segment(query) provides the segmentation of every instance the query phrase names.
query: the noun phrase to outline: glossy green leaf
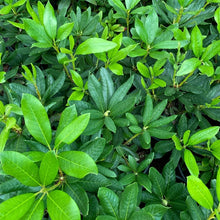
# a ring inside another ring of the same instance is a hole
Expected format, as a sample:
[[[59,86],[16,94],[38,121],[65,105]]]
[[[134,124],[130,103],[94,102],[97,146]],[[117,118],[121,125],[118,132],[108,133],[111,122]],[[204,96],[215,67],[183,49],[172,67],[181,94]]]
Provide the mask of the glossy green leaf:
[[[106,108],[107,103],[104,102],[104,99],[102,91],[103,91],[102,87],[100,83],[96,78],[94,75],[91,75],[88,80],[88,89],[91,95],[91,96],[95,102],[96,104],[96,105],[100,111],[104,113],[104,112]]]
[[[116,43],[99,38],[89,38],[78,46],[75,54],[78,55],[83,55],[97,53],[107,52],[108,51],[115,48],[117,45]]]
[[[167,100],[166,99],[156,105],[153,110],[152,114],[151,119],[152,122],[158,119],[161,115],[165,109],[167,104]]]
[[[96,174],[98,173],[98,169],[93,159],[87,154],[83,152],[77,151],[64,151],[66,152],[61,152],[58,156],[59,163],[61,170],[65,172],[68,175],[78,178],[82,178],[87,175],[91,173]]]
[[[183,135],[183,144],[186,145],[187,145],[191,131],[190,130],[186,130]]]
[[[217,8],[214,15],[214,18],[217,24],[217,28],[219,33],[220,33],[220,9],[218,8]]]
[[[191,197],[198,203],[202,206],[208,209],[212,209],[213,205],[213,198],[209,190],[205,184],[199,178],[195,176],[188,176],[187,179],[187,188]]]
[[[153,7],[152,9],[148,15],[146,19],[145,24],[144,24],[146,32],[147,32],[147,36],[148,40],[147,39],[147,44],[151,44],[154,40],[156,36],[158,29],[158,16]]]
[[[125,0],[126,9],[133,9],[140,1],[141,0]]]
[[[110,109],[119,102],[122,101],[131,87],[134,80],[134,76],[131,76],[127,81],[120,86],[112,96],[110,100],[108,108]]]
[[[31,207],[28,211],[22,218],[22,220],[35,220],[42,219],[44,215],[44,209],[45,209],[43,200],[35,200]]]
[[[137,63],[137,68],[138,70],[141,74],[143,76],[146,78],[151,78],[148,68],[142,63],[140,62]]]
[[[55,152],[51,151],[48,151],[44,156],[41,162],[39,172],[41,183],[45,186],[46,186],[52,183],[55,179],[58,173],[59,166],[58,161],[56,157]]]
[[[45,46],[45,48],[49,48],[52,47],[52,43],[51,39],[50,39],[45,31],[44,27],[36,22],[36,21],[29,19],[25,19],[27,18],[23,19],[24,27],[25,30],[29,36],[40,43],[43,43]]]
[[[80,220],[81,218],[79,209],[74,200],[66,193],[62,191],[58,190],[54,190],[54,191],[49,192],[47,196],[47,208],[49,215],[52,220]]]
[[[146,174],[141,173],[137,175],[137,180],[138,184],[144,187],[147,191],[151,193],[152,184],[150,180]]]
[[[116,63],[112,63],[108,66],[109,68],[114,74],[119,75],[123,75],[123,66],[120,64]]]
[[[21,101],[21,105],[22,111],[24,116],[25,124],[28,130],[35,139],[41,143],[47,146],[50,146],[50,144],[52,137],[52,133],[49,119],[48,118],[46,111],[44,107],[38,99],[32,95],[28,94],[24,94]]]
[[[59,41],[61,41],[65,39],[71,34],[74,24],[75,23],[66,23],[59,27],[57,34],[56,40]]]
[[[35,198],[35,195],[32,193],[28,193],[26,194],[22,194],[11,198],[5,201],[0,204],[0,218],[6,220],[18,219],[22,219],[22,217],[30,208],[34,202]]]
[[[135,22],[135,29],[137,33],[143,42],[147,44],[148,42],[148,35],[144,25],[142,21],[136,17]]]
[[[69,183],[65,183],[64,187],[64,191],[69,195],[72,197],[72,198],[76,203],[83,215],[88,215],[89,209],[89,201],[88,196],[86,192],[80,185],[80,184]]]
[[[185,60],[182,64],[176,75],[178,76],[182,76],[190,73],[195,71],[201,64],[201,61],[199,59],[195,58],[192,58]]]
[[[199,168],[196,162],[196,160],[194,156],[190,150],[185,149],[184,152],[184,160],[187,167],[191,175],[193,175],[197,177],[199,176]]]
[[[98,197],[100,201],[102,207],[105,213],[109,215],[113,216],[117,218],[118,214],[119,199],[117,195],[111,190],[107,188],[103,187],[100,187],[98,193]]]
[[[48,1],[45,8],[43,16],[43,22],[44,28],[49,37],[54,40],[56,36],[57,30],[57,22],[55,14],[53,7],[50,3],[49,1]]]
[[[202,55],[202,57],[201,57],[203,61],[208,61],[216,55],[220,53],[220,40],[216,40],[218,41],[215,41],[207,47]]]
[[[56,138],[60,133],[60,132],[72,122],[77,116],[77,111],[75,105],[71,105],[73,106],[66,107],[62,113],[60,118],[58,126],[56,132]]]
[[[118,8],[124,11],[126,11],[126,9],[122,2],[120,1],[122,0],[109,0],[109,4],[113,6],[114,8],[114,5]]]
[[[187,45],[189,42],[185,40],[181,41],[169,40],[171,41],[163,41],[154,45],[153,48],[158,49],[176,49],[180,46],[181,48]]]
[[[39,19],[36,13],[32,8],[30,4],[29,0],[27,0],[26,7],[27,10],[29,14],[32,18],[32,19],[38,23],[40,23]]]
[[[210,127],[199,131],[194,134],[190,137],[187,145],[195,145],[201,143],[210,139],[216,135],[219,131],[219,126],[212,126],[214,127]]]
[[[173,116],[166,117],[156,120],[149,124],[150,127],[159,127],[167,124],[175,120],[177,116],[178,115],[171,115]]]
[[[1,153],[4,149],[7,141],[9,137],[10,131],[10,130],[5,127],[4,127],[1,132],[0,135],[0,151]]]
[[[11,3],[10,5],[7,5],[1,8],[0,10],[0,14],[3,15],[9,14],[12,8],[12,7]]]
[[[158,196],[162,199],[165,192],[166,186],[165,181],[162,175],[153,167],[151,167],[149,173],[149,177],[152,184],[152,192],[153,192]]]
[[[198,26],[195,26],[192,31],[191,36],[191,45],[194,55],[198,58],[202,55],[203,49],[203,37]]]
[[[89,121],[90,115],[88,114],[84,114],[78,117],[77,117],[65,127],[63,129],[57,136],[55,140],[55,148],[58,148],[61,143],[63,143],[70,144],[80,136],[87,126]]]
[[[180,142],[180,139],[175,135],[173,135],[172,138],[173,141],[177,150],[182,150],[183,148]]]
[[[107,117],[109,116],[105,117],[104,121],[105,125],[108,129],[114,133],[116,132],[116,127],[114,121],[110,118],[112,117]]]
[[[1,152],[0,157],[1,157],[2,167],[5,173],[14,177],[19,180],[19,181],[25,185],[30,186],[38,186],[40,185],[39,172],[38,166],[31,160],[22,154],[14,151],[3,151],[5,152]]]
[[[146,97],[145,101],[145,105],[143,115],[143,123],[145,126],[148,125],[148,124],[151,120],[153,112],[153,102],[151,96],[148,94]]]
[[[125,219],[125,220],[129,219],[129,218],[134,210],[136,209],[137,205],[137,203],[138,187],[137,183],[134,183],[127,186],[126,187],[122,194],[121,193],[119,208],[119,215],[121,219]]]
[[[218,159],[220,160],[220,140],[216,140],[216,141],[212,143],[210,147],[211,149],[212,154]]]

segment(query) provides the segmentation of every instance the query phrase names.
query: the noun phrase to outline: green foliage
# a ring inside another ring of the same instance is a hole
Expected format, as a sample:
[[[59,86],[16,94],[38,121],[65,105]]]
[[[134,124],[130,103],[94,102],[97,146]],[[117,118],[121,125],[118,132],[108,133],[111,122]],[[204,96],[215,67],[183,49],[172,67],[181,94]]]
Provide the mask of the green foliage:
[[[176,219],[187,220],[202,219],[220,219],[220,135],[219,131],[220,113],[220,58],[220,19],[219,0],[154,0],[150,1],[136,0],[82,0],[78,1],[62,0],[56,1],[0,0],[0,151],[0,219],[16,220],[20,219],[131,220],[153,219],[157,220]]]

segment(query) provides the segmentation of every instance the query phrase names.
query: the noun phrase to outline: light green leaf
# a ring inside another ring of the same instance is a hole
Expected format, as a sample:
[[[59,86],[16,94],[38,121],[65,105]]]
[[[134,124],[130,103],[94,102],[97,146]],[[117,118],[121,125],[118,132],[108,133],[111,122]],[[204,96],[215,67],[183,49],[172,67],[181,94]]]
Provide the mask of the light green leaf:
[[[10,133],[10,130],[5,127],[4,127],[1,132],[0,135],[0,151],[1,153],[4,149]]]
[[[185,149],[184,152],[184,160],[187,167],[191,175],[193,175],[197,177],[199,176],[199,168],[196,162],[196,160],[194,156],[190,150]]]
[[[27,18],[23,19],[24,27],[24,28],[28,35],[38,42],[43,44],[48,47],[52,47],[52,43],[51,39],[50,39],[45,31],[43,26],[39,24],[35,21],[30,19],[25,19]]]
[[[135,29],[137,33],[143,42],[147,44],[148,42],[148,34],[143,23],[140,19],[136,17],[135,22]]]
[[[59,41],[61,41],[65,39],[71,34],[74,24],[75,23],[66,23],[59,27],[56,40]]]
[[[210,147],[211,149],[212,154],[219,160],[220,160],[220,140],[218,140],[213,143],[212,144]]]
[[[183,148],[180,142],[180,140],[175,134],[174,136],[173,134],[172,139],[175,145],[176,149],[181,151]]]
[[[151,44],[154,40],[156,36],[156,34],[158,30],[158,16],[154,9],[152,7],[152,9],[148,15],[145,22],[144,26],[147,34],[147,44]]]
[[[123,66],[120,64],[116,63],[112,63],[108,66],[109,68],[114,74],[119,75],[123,75]]]
[[[119,199],[117,195],[111,190],[107,188],[103,187],[100,187],[98,193],[98,197],[100,201],[102,207],[105,213],[109,215],[113,216],[117,218],[118,214]]]
[[[192,135],[189,140],[187,145],[195,145],[201,143],[210,139],[216,135],[219,131],[219,126],[212,126],[214,127],[210,127],[199,131]]]
[[[190,73],[195,71],[201,64],[201,61],[199,59],[195,58],[191,58],[186,60],[181,64],[181,66],[176,75],[178,76],[182,76]]]
[[[48,151],[44,156],[41,162],[39,172],[41,183],[45,186],[46,186],[52,183],[56,177],[58,173],[59,166],[58,161],[57,159],[54,151]]]
[[[199,178],[195,176],[188,176],[187,179],[187,188],[191,197],[198,203],[202,206],[208,209],[212,209],[213,205],[213,198],[209,190],[205,184]]]
[[[1,152],[0,157],[1,157],[2,167],[5,173],[14,177],[19,180],[19,181],[25,185],[30,186],[38,186],[40,185],[39,172],[38,166],[30,159],[28,158],[22,154],[14,151],[3,151],[5,152]]]
[[[217,24],[217,28],[219,33],[220,33],[220,8],[218,7],[215,12],[214,17],[215,20]],[[219,0],[219,2],[220,2],[220,1]]]
[[[58,126],[56,132],[56,138],[59,135],[62,130],[66,127],[75,119],[76,119],[77,115],[77,111],[75,105],[71,105],[73,106],[66,107],[63,111],[60,118]]]
[[[43,24],[46,32],[50,38],[54,40],[56,36],[57,30],[57,22],[55,14],[53,7],[50,3],[49,1],[48,1],[45,8],[43,16]]]
[[[88,174],[93,173],[93,174],[97,174],[98,173],[98,169],[93,159],[87,154],[83,152],[77,151],[64,151],[66,152],[61,152],[58,156],[58,158],[61,170],[65,172],[68,175],[78,178],[82,178]]]
[[[154,45],[153,48],[156,49],[177,49],[179,47],[181,48],[185,46],[189,43],[187,40],[179,41],[172,40],[168,41],[163,41]]]
[[[202,60],[205,61],[209,61],[211,58],[220,53],[220,40],[216,40],[218,41],[215,41],[207,47],[202,55]]]
[[[120,198],[119,211],[119,215],[121,219],[128,220],[133,211],[136,209],[137,205],[138,187],[137,183],[135,181],[135,183],[128,185],[122,193]]]
[[[29,14],[32,18],[32,19],[38,23],[40,23],[40,21],[36,13],[32,8],[30,4],[29,0],[27,0],[26,7],[27,10]]]
[[[0,219],[9,220],[18,219],[22,219],[22,217],[30,208],[34,202],[35,198],[35,195],[32,193],[28,193],[26,194],[22,194],[11,198],[5,201],[0,204]]]
[[[27,1],[25,0],[21,0],[17,1],[17,2],[13,4],[13,7],[17,7],[22,5]]]
[[[198,58],[202,55],[203,49],[203,37],[200,31],[200,30],[197,25],[193,28],[193,29],[191,33],[191,46],[195,56]]]
[[[44,107],[38,99],[32,95],[28,94],[23,94],[23,96],[21,102],[21,106],[24,117],[25,123],[26,126],[31,135],[38,141],[43,144],[49,147],[52,137],[52,132],[49,119],[48,120],[48,116]]]
[[[10,4],[6,6],[5,6],[0,9],[0,14],[3,15],[9,14],[12,8],[12,5]]]
[[[113,6],[114,8],[114,5],[120,9],[124,11],[126,11],[126,9],[122,2],[120,1],[122,0],[109,0],[109,4]]]
[[[125,4],[127,9],[129,9],[129,10],[134,8],[140,1],[141,0],[125,0]]]
[[[39,200],[35,200],[31,207],[28,211],[22,218],[22,220],[34,220],[43,219],[44,213],[44,209],[45,209],[43,200],[41,200],[37,199]]]
[[[143,76],[146,78],[151,78],[148,68],[142,63],[140,62],[137,63],[137,68],[138,70],[141,74]]]
[[[63,143],[70,144],[80,136],[87,126],[89,121],[90,115],[91,114],[84,114],[76,118],[61,131],[60,132],[57,136],[55,140],[55,148],[58,148],[61,143]]]
[[[81,218],[80,216],[80,212],[78,207],[74,200],[66,193],[62,191],[58,190],[54,190],[54,191],[49,192],[47,198],[47,208],[49,215],[52,220],[80,220]]]
[[[99,38],[89,38],[78,46],[75,54],[78,55],[83,55],[95,53],[107,52],[107,51],[111,50],[117,46],[117,44],[113,42],[109,41]]]
[[[83,88],[83,81],[81,75],[80,77],[80,73],[79,75],[76,71],[72,70],[70,70],[72,78],[74,82],[78,87]]]

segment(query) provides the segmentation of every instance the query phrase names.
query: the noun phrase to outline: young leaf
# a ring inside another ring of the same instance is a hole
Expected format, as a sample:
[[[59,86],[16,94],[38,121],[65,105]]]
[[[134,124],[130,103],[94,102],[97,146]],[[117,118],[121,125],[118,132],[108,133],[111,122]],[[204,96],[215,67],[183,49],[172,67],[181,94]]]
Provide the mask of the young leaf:
[[[113,216],[117,218],[118,214],[119,199],[117,195],[111,190],[107,188],[103,187],[100,187],[98,193],[98,197],[102,206],[103,209],[106,214]]]
[[[98,53],[106,52],[110,50],[111,50],[117,46],[117,44],[113,42],[109,41],[99,38],[89,38],[78,46],[75,54],[78,55],[82,55]]]
[[[207,47],[202,55],[202,60],[204,61],[208,61],[217,54],[219,54],[220,52],[220,40],[216,40],[218,41],[215,41]]]
[[[190,130],[186,130],[183,135],[183,144],[186,145],[187,145],[191,131]]]
[[[114,74],[119,75],[123,75],[123,66],[120,64],[116,63],[112,63],[108,66],[109,68]]]
[[[197,177],[199,176],[199,168],[196,162],[196,160],[194,156],[190,150],[185,149],[184,152],[184,160],[187,167],[191,175],[193,175]]]
[[[143,76],[146,78],[151,78],[148,68],[142,63],[140,62],[137,63],[137,68],[138,70],[141,74]]]
[[[61,143],[63,143],[70,144],[80,136],[87,126],[89,121],[90,115],[91,114],[84,114],[76,118],[64,128],[63,129],[57,136],[55,140],[55,148],[58,148]]]
[[[213,199],[212,195],[207,187],[198,177],[194,176],[188,176],[187,179],[187,188],[191,197],[198,203],[202,206],[208,209],[212,209],[213,205]]]
[[[120,200],[119,211],[119,215],[121,219],[129,219],[130,216],[135,209],[136,209],[137,205],[138,187],[137,183],[134,183],[127,186],[126,187],[124,191],[121,195]]]
[[[175,145],[176,149],[181,151],[183,148],[180,142],[180,140],[175,134],[174,136],[173,134],[172,139]]]
[[[49,147],[52,137],[52,133],[50,123],[45,109],[41,103],[37,98],[32,95],[28,94],[24,94],[21,101],[21,106],[24,117],[25,123],[26,126],[31,135],[38,141],[43,144]]]
[[[151,120],[153,112],[153,102],[150,95],[148,94],[146,97],[144,110],[143,115],[143,122],[144,126],[148,125],[148,124]]]
[[[0,135],[0,151],[1,153],[4,149],[10,133],[10,129],[8,129],[5,127],[4,127],[1,132]]]
[[[144,43],[148,44],[148,34],[142,21],[136,17],[135,22],[135,29],[137,33],[141,39]]]
[[[45,31],[43,26],[39,24],[35,21],[34,20],[23,18],[24,28],[28,35],[32,37],[32,38],[40,43],[43,43],[45,46],[45,48],[49,48],[52,47],[52,43],[51,39],[50,39]]]
[[[134,8],[140,1],[141,0],[125,0],[126,9],[130,9],[129,10]]]
[[[65,39],[71,34],[74,24],[75,23],[66,23],[59,27],[56,40],[59,41],[61,41]]]
[[[38,166],[31,160],[22,154],[14,151],[5,151],[0,154],[2,165],[2,167],[5,173],[14,177],[19,180],[19,181],[25,185],[30,186],[38,186],[40,185],[39,172]]]
[[[54,152],[55,151],[48,151],[44,156],[41,162],[39,172],[41,183],[45,186],[46,186],[52,183],[56,177],[58,173],[59,166],[58,161]]]
[[[49,37],[54,40],[56,36],[57,28],[57,22],[55,14],[53,7],[50,3],[49,1],[48,1],[45,8],[43,16],[43,22],[45,30]]]
[[[79,208],[78,207],[74,200],[66,193],[62,191],[58,190],[54,190],[54,191],[49,192],[47,198],[47,208],[49,215],[52,220],[57,220],[57,219],[61,220],[65,220],[69,219],[74,220],[81,220]]]
[[[22,217],[30,208],[34,202],[35,198],[35,194],[31,193],[25,193],[27,194],[22,194],[11,198],[5,201],[0,204],[0,218],[6,220],[19,219],[23,219]]]
[[[61,152],[58,156],[58,158],[61,170],[65,172],[68,175],[78,178],[82,178],[88,174],[93,173],[93,174],[97,174],[98,173],[98,169],[94,161],[90,156],[83,152],[77,151],[64,151],[66,152]]]
[[[191,35],[191,46],[194,53],[197,58],[198,58],[202,55],[203,49],[203,38],[201,33],[200,30],[197,25],[193,28]]]
[[[192,58],[185,60],[182,64],[179,70],[176,75],[178,76],[182,76],[195,71],[201,64],[201,61],[199,59],[195,58]]]
[[[40,23],[39,19],[36,13],[32,8],[30,4],[29,0],[27,0],[26,7],[27,10],[29,14],[32,18],[32,19],[38,23]]]
[[[189,140],[187,145],[195,145],[201,143],[210,139],[216,135],[219,131],[219,126],[212,126],[214,127],[210,127],[199,131],[192,135]]]

